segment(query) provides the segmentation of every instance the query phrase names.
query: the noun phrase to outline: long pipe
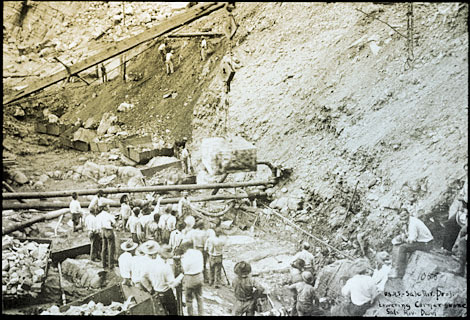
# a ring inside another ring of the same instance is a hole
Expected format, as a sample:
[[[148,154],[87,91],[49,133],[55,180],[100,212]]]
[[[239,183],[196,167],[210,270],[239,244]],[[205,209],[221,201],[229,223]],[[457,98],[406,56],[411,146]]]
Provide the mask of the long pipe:
[[[41,202],[31,202],[22,204],[20,203],[2,203],[2,210],[17,209],[44,209],[65,208],[69,208],[69,202]],[[252,193],[248,193],[247,195],[237,195],[231,194],[201,197],[199,198],[188,198],[192,202],[200,202],[220,200],[241,199],[257,197],[265,197],[267,193],[263,192],[256,192]],[[177,203],[182,198],[163,198],[160,203],[163,204]],[[80,202],[81,208],[87,208],[91,201],[84,201]],[[109,204],[112,207],[120,207],[119,201],[110,201]]]
[[[2,194],[3,200],[10,199],[24,199],[45,198],[66,197],[71,196],[74,191],[78,195],[92,195],[97,194],[98,190],[102,190],[104,194],[127,193],[150,192],[178,191],[189,190],[213,189],[220,188],[233,188],[274,184],[274,181],[261,181],[243,182],[233,183],[197,184],[175,185],[164,185],[140,187],[111,188],[105,189],[66,190],[62,191],[36,192],[3,193]]]
[[[33,218],[24,222],[19,223],[8,227],[2,228],[2,235],[5,235],[17,230],[25,228],[35,223],[53,219],[58,217],[70,211],[67,207],[66,209],[62,209],[53,211],[50,212]]]

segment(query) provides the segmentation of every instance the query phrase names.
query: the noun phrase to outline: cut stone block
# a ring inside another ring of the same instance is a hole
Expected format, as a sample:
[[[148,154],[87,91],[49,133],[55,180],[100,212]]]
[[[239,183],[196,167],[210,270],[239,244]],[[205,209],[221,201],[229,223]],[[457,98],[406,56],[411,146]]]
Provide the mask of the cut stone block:
[[[207,170],[212,175],[216,175],[239,171],[256,171],[257,159],[256,147],[241,137],[233,137],[232,139],[228,140],[219,137],[203,139],[201,146],[202,162]]]
[[[180,168],[182,164],[181,165],[181,160],[171,157],[159,157],[155,158],[152,158],[147,165],[147,168],[144,168],[140,169],[142,174],[147,177],[151,177],[157,172],[170,167]]]

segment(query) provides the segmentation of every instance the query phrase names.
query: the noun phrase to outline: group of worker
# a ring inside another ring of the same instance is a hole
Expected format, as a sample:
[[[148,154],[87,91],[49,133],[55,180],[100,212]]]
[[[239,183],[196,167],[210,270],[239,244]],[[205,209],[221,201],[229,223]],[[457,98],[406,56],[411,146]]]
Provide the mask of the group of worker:
[[[84,224],[91,243],[90,260],[101,261],[103,268],[112,269],[117,263],[124,285],[131,286],[158,297],[167,314],[172,315],[178,314],[175,295],[172,290],[181,286],[184,293],[188,315],[193,315],[193,299],[197,302],[197,315],[203,315],[202,287],[205,282],[218,289],[223,284],[221,274],[223,267],[223,253],[225,242],[221,236],[220,219],[216,218],[211,222],[203,218],[196,219],[192,214],[187,190],[182,192],[182,197],[178,204],[160,206],[161,198],[159,198],[156,205],[152,208],[152,201],[140,201],[139,205],[131,203],[128,194],[120,197],[121,209],[113,214],[103,195],[103,191],[99,190],[90,202],[89,213],[84,218]],[[116,261],[115,257],[116,253],[116,229],[130,233],[130,239],[125,240],[120,247],[123,252]],[[71,203],[71,208],[78,202],[75,193]],[[72,221],[78,220],[75,213],[72,213]]]
[[[158,48],[158,51],[163,63],[164,62],[167,75],[174,73],[174,53],[175,55],[174,49],[172,49],[168,42],[168,40],[164,40]],[[206,60],[208,47],[206,39],[203,36],[200,43],[200,60],[204,61]],[[188,45],[186,41],[180,49],[180,53],[178,59],[180,63],[182,59],[182,50]]]

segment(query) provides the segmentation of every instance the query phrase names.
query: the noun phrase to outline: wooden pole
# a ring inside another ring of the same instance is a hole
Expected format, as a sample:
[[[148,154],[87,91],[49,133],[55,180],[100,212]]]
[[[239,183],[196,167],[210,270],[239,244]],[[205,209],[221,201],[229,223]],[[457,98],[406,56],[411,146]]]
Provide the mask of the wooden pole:
[[[2,210],[21,209],[44,209],[65,208],[69,208],[69,202],[45,202],[35,201],[37,202],[19,203],[8,203],[2,202]],[[263,192],[256,192],[252,193],[248,193],[247,195],[232,195],[234,194],[218,195],[214,196],[214,195],[197,198],[188,198],[192,202],[200,202],[222,200],[241,199],[259,197],[265,197],[267,193]],[[177,203],[182,198],[166,198],[161,200],[160,204],[168,204]],[[109,202],[110,207],[120,207],[119,201]],[[90,203],[89,201],[80,202],[81,208],[87,208]]]
[[[54,219],[70,211],[67,207],[66,209],[62,209],[54,211],[49,212],[49,213],[38,216],[24,222],[19,223],[8,227],[2,228],[2,235],[5,235],[17,230],[25,228],[35,223],[44,221]]]
[[[2,181],[3,186],[10,192],[14,192],[12,193],[16,192],[9,184],[4,181]],[[23,203],[27,202],[21,199],[16,199],[20,202]]]
[[[67,197],[71,196],[75,192],[79,195],[92,195],[97,194],[98,190],[102,190],[104,194],[128,193],[151,192],[180,191],[187,190],[215,189],[218,188],[232,188],[267,185],[275,183],[271,180],[265,181],[240,182],[236,183],[195,184],[179,185],[164,185],[140,187],[127,187],[119,188],[97,189],[68,190],[62,191],[36,192],[2,193],[3,200],[12,199],[39,199],[44,198]]]

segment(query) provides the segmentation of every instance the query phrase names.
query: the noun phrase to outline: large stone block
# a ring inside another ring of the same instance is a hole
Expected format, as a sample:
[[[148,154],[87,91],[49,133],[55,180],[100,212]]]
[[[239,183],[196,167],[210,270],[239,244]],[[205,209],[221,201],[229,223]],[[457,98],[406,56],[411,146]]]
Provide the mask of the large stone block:
[[[230,140],[218,137],[204,139],[201,144],[202,162],[207,170],[211,175],[215,175],[232,172],[241,171],[256,171],[257,158],[256,147],[241,137],[234,137]]]

